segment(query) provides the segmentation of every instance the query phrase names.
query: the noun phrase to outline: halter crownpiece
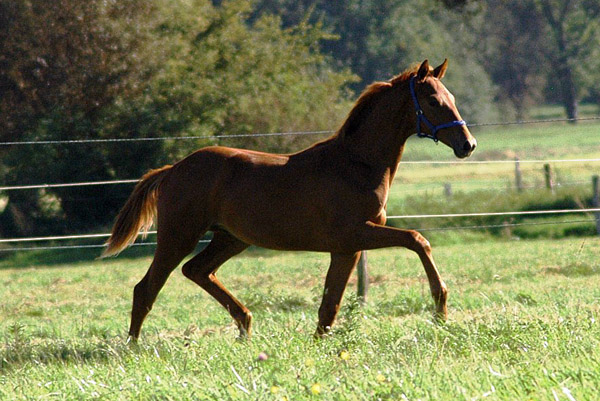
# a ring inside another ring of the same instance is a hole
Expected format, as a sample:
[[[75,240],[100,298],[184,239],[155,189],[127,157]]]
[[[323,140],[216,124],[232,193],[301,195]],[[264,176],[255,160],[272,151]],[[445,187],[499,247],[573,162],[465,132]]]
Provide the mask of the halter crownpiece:
[[[428,120],[418,102],[415,90],[415,82],[416,76],[412,76],[410,80],[410,90],[414,105],[417,117],[416,132],[418,137],[425,138],[433,139],[436,144],[439,140],[437,137],[437,132],[442,129],[466,125],[466,121],[462,120],[457,120],[446,123],[439,125],[435,125]],[[430,131],[429,134],[421,132],[421,124],[422,120],[428,127]]]

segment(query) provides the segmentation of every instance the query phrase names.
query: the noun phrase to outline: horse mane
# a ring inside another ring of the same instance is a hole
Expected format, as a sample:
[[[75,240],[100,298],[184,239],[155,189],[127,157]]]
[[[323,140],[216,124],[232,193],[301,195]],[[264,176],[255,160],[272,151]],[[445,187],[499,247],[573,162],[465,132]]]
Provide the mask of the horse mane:
[[[403,82],[408,80],[414,75],[416,75],[419,69],[420,65],[418,64],[414,64],[390,80],[390,83],[393,85],[399,82]],[[431,71],[432,73],[433,69],[430,65],[430,73]]]
[[[338,131],[337,136],[340,137],[349,137],[354,133],[364,119],[366,115],[371,110],[374,103],[374,98],[379,94],[392,87],[391,82],[374,82],[367,87],[362,93],[349,113],[344,123]]]
[[[416,74],[419,68],[419,64],[415,64],[388,81],[380,82],[375,82],[369,85],[361,94],[353,107],[349,113],[345,121],[335,136],[340,137],[349,137],[356,131],[368,112],[370,112],[375,102],[375,98],[377,98],[379,94],[391,88],[398,83],[407,81],[411,77]]]

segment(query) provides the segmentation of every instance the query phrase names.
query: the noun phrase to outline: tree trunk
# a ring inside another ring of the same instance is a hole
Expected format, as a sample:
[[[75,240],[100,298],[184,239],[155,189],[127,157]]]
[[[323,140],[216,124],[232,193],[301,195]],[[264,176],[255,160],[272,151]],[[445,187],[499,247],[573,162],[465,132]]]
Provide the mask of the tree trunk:
[[[547,0],[540,0],[541,11],[548,23],[555,40],[557,53],[553,58],[554,60],[558,81],[560,82],[560,96],[568,118],[571,119],[570,123],[575,123],[578,116],[578,111],[577,92],[574,79],[573,72],[570,62],[572,58],[567,47],[567,39],[564,25],[566,21],[570,0],[564,0],[561,8],[556,10],[558,15],[555,15],[553,11],[553,5]]]
[[[578,103],[576,94],[576,90],[571,67],[565,61],[565,64],[559,67],[561,88],[561,99],[567,115],[571,123],[576,123],[576,119],[578,118]]]

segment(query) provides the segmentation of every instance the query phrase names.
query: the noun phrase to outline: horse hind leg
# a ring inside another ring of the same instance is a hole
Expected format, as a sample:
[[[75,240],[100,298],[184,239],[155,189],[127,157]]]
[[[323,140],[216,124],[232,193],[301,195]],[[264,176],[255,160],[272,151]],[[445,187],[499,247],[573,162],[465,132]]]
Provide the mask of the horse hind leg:
[[[182,218],[174,218],[172,214],[163,212],[163,216],[171,216],[169,220],[159,217],[157,240],[157,246],[153,260],[146,274],[138,284],[134,287],[132,312],[129,333],[130,338],[135,340],[139,337],[144,320],[152,308],[158,294],[172,272],[187,255],[193,252],[200,238],[206,230],[198,227],[191,228],[182,223]]]
[[[225,231],[216,231],[212,240],[206,248],[183,266],[182,271],[185,276],[196,283],[217,300],[224,308],[228,310],[236,323],[240,332],[240,338],[250,337],[251,332],[251,326],[252,314],[246,307],[229,292],[217,278],[215,274],[219,267],[229,259],[245,250],[249,245],[241,241]]]
[[[138,284],[134,287],[133,296],[133,302],[129,335],[130,339],[137,340],[140,334],[142,325],[146,317],[150,311],[160,291],[171,273],[189,252],[178,252],[164,247],[159,243],[154,258],[146,274]],[[194,249],[192,245],[190,252]]]

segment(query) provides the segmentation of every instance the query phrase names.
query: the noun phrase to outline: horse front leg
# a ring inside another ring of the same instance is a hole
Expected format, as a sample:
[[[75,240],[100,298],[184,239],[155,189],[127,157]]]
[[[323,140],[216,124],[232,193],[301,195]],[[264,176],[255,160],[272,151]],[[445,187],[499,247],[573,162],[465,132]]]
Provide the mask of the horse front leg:
[[[315,337],[321,337],[329,332],[341,305],[341,301],[350,276],[358,261],[361,253],[356,252],[347,254],[331,254],[331,263],[326,277],[322,301],[319,311],[319,320]]]
[[[418,232],[413,230],[404,230],[380,225],[369,222],[363,227],[355,237],[354,249],[374,249],[399,246],[404,247],[413,251],[418,255],[424,267],[429,282],[430,290],[436,306],[436,318],[443,320],[447,320],[447,304],[448,290],[438,271],[431,252],[431,246],[428,240]]]

